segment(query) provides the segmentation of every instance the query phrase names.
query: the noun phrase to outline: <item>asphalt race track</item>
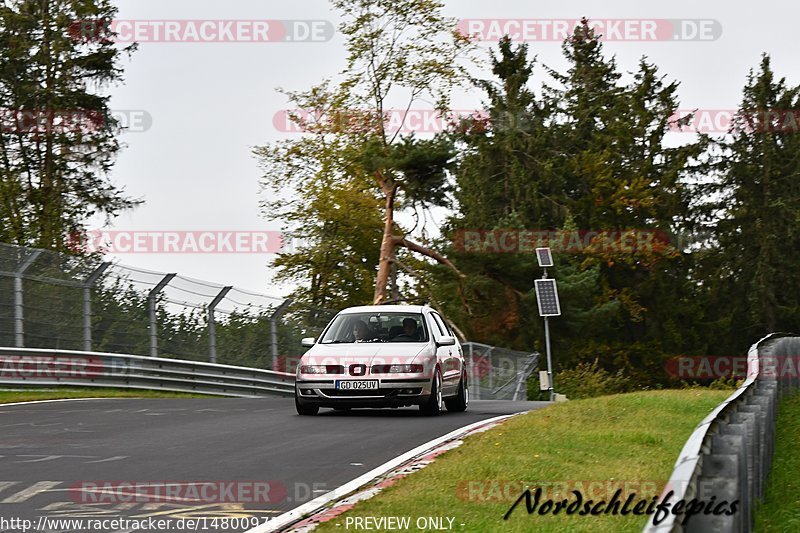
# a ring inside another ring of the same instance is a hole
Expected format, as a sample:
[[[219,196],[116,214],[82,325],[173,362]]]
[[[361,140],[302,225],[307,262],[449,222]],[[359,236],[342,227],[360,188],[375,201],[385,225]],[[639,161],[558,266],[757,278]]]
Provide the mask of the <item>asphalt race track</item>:
[[[438,417],[421,417],[415,408],[335,412],[325,408],[315,417],[296,416],[292,399],[116,399],[58,402],[0,407],[0,518],[30,520],[41,531],[77,531],[66,523],[40,522],[40,516],[55,519],[145,519],[149,517],[172,520],[217,516],[217,522],[205,521],[197,530],[243,530],[221,522],[220,518],[271,518],[341,485],[415,447],[458,428],[487,418],[543,407],[546,402],[473,401],[466,413],[445,413]],[[0,531],[23,531],[5,524]],[[166,492],[167,483],[180,492]],[[119,526],[102,532],[125,531]]]

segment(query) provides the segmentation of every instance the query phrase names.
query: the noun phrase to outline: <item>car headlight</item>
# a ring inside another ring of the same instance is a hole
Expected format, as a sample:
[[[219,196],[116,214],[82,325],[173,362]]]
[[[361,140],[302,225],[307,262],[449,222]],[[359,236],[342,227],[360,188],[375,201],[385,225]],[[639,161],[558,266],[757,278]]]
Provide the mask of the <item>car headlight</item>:
[[[339,365],[300,365],[300,374],[339,374],[343,373],[343,366]]]
[[[423,373],[423,364],[392,364],[390,365],[374,365],[372,368],[372,373],[380,374],[387,373]]]

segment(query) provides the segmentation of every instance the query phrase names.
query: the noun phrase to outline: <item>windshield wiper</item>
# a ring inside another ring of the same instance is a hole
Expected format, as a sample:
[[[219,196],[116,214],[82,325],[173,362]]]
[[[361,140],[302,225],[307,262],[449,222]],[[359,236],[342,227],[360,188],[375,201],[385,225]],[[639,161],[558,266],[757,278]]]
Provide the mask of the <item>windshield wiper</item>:
[[[360,344],[367,343],[384,342],[388,342],[381,339],[377,338],[375,339],[371,339],[360,341],[362,342],[347,340],[340,340],[326,341],[322,341],[321,344],[336,344],[345,343]]]

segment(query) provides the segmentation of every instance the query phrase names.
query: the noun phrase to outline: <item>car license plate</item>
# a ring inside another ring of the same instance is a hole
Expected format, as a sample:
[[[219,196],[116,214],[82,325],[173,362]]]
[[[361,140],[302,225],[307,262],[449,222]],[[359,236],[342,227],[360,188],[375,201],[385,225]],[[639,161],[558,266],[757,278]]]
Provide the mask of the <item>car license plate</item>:
[[[335,384],[335,388],[339,390],[378,390],[378,380],[336,380]]]

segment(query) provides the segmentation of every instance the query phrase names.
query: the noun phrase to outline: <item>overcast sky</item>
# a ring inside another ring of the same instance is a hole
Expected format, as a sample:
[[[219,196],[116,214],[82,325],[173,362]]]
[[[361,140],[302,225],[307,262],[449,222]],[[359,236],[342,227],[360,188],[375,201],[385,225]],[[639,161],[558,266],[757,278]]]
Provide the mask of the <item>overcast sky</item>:
[[[259,170],[251,147],[297,134],[278,130],[273,119],[288,103],[275,88],[304,89],[336,73],[344,66],[343,42],[337,32],[321,42],[143,42],[130,60],[125,60],[125,84],[111,89],[113,110],[134,110],[147,115],[152,121],[144,131],[129,131],[121,137],[126,146],[112,173],[112,180],[133,196],[146,200],[144,205],[115,219],[111,229],[124,231],[279,230],[278,224],[266,222],[259,214]],[[445,14],[460,19],[573,19],[585,16],[595,19],[675,19],[707,22],[685,24],[686,35],[705,29],[708,40],[608,41],[605,50],[616,55],[622,71],[635,70],[639,58],[644,54],[668,76],[681,82],[679,93],[682,109],[736,109],[748,70],[757,66],[762,52],[771,54],[775,71],[791,83],[800,85],[800,64],[797,60],[796,26],[800,8],[796,2],[761,1],[757,3],[685,0],[665,2],[619,1],[546,2],[539,0],[448,0]],[[119,20],[316,20],[324,39],[326,26],[338,26],[336,15],[325,0],[268,1],[262,0],[234,0],[227,2],[204,0],[118,0]],[[274,256],[262,254],[172,254],[116,254],[112,259],[135,266],[170,272],[277,295],[286,294],[290,288],[270,284],[268,262]],[[563,66],[559,41],[532,41],[529,47],[542,63],[555,67]],[[481,108],[480,95],[474,91],[457,96],[455,107],[461,109]],[[636,37],[636,24],[647,30],[645,23],[633,23],[628,36]],[[664,38],[664,23],[657,23],[657,38]],[[673,133],[675,143],[692,134]]]

